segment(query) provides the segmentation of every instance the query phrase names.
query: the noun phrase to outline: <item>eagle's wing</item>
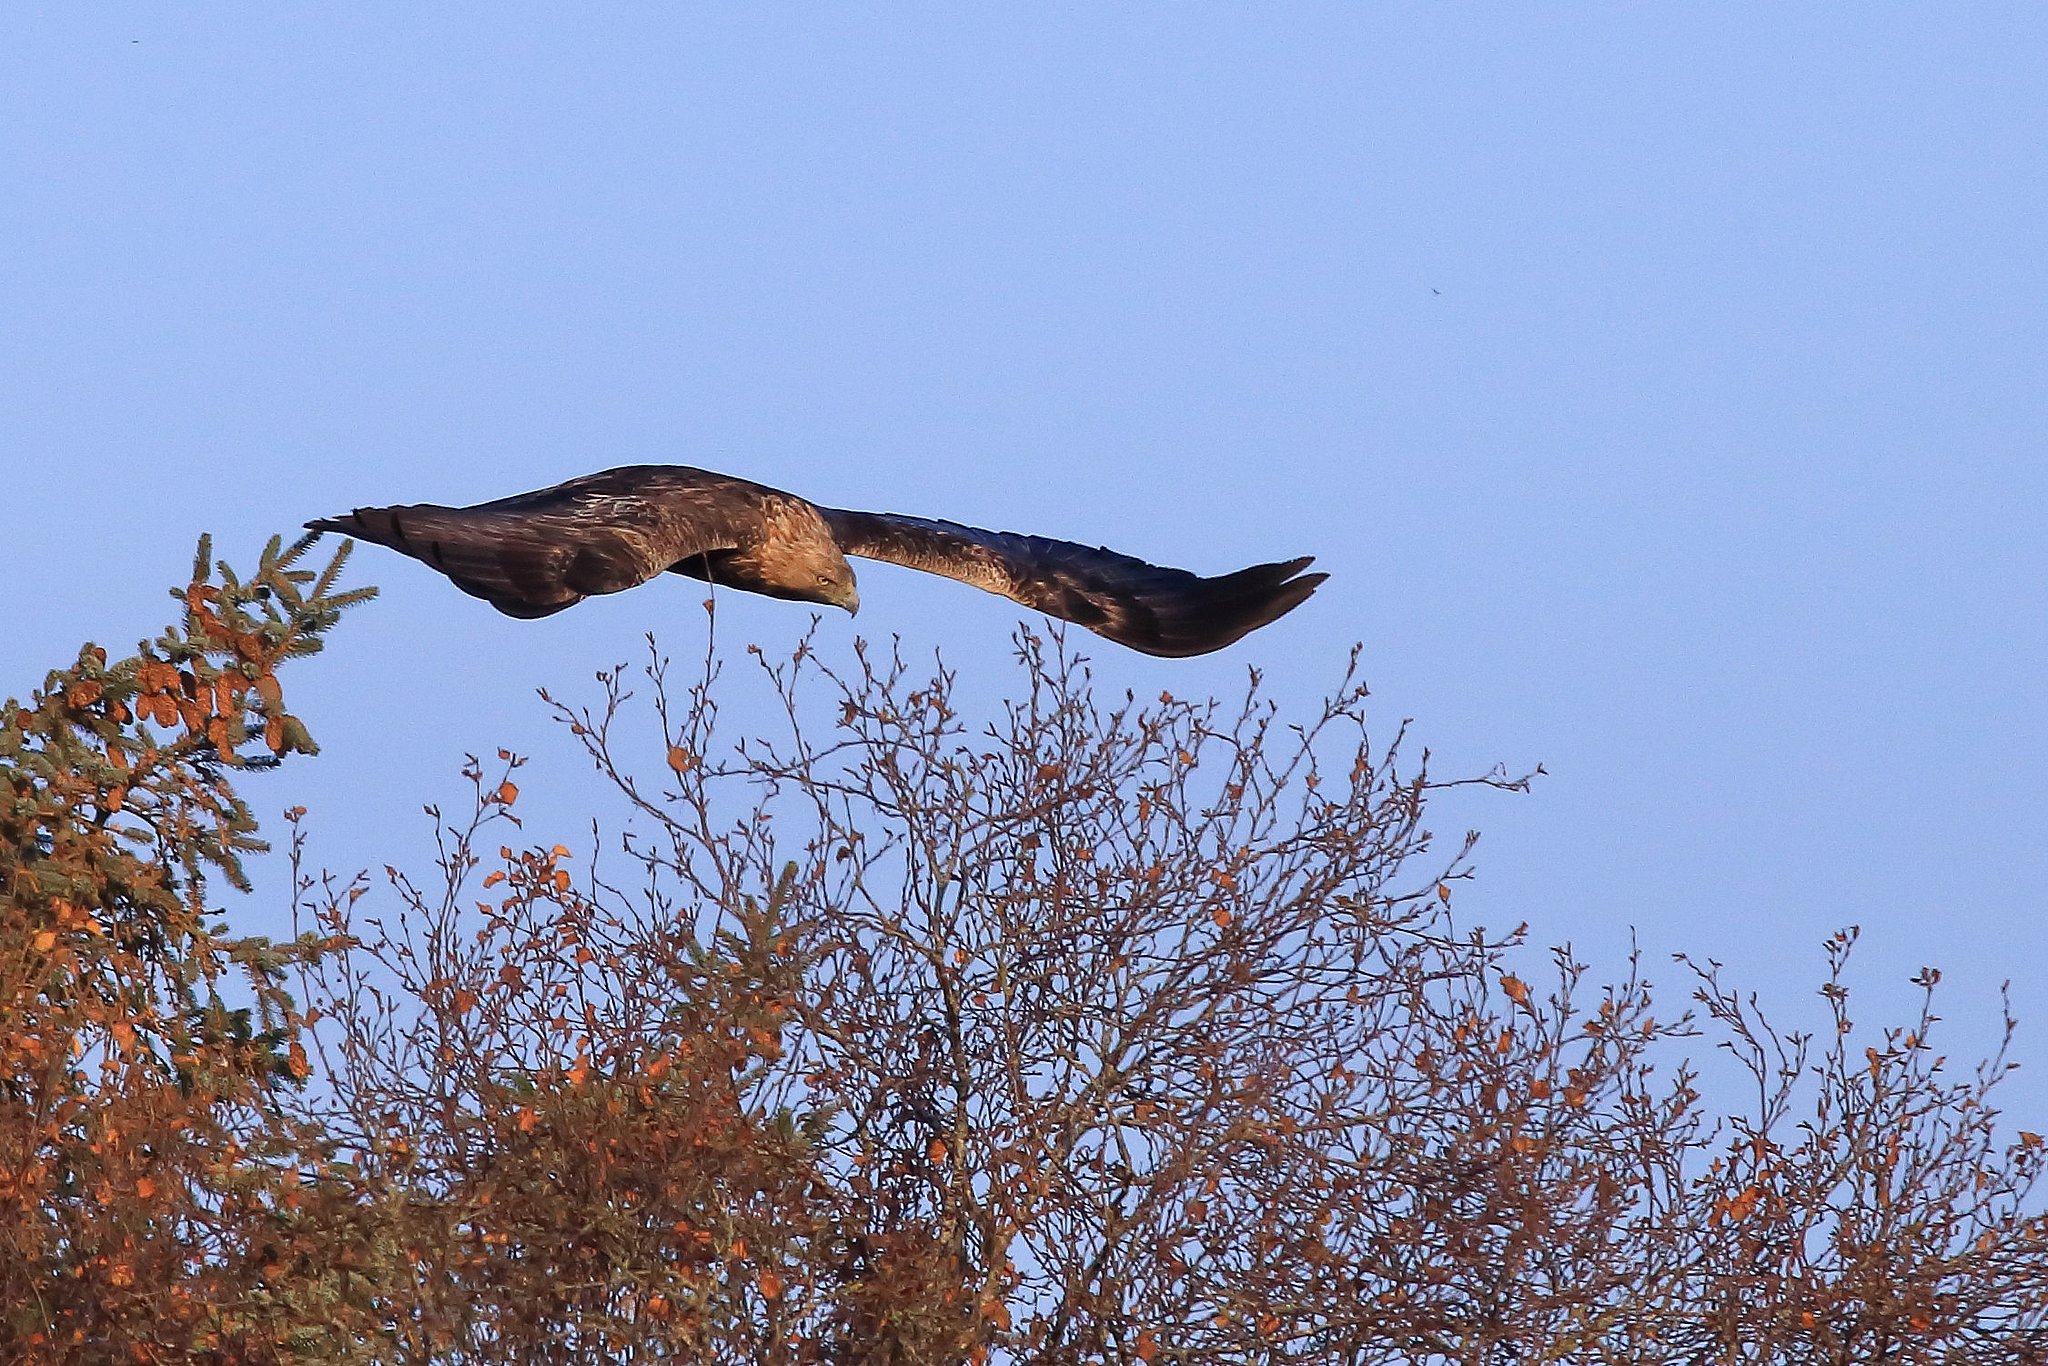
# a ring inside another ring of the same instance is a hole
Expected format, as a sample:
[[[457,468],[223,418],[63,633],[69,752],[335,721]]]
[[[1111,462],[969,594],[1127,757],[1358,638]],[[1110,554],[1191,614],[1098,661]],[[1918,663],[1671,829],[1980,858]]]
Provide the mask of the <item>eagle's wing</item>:
[[[1256,566],[1210,579],[1115,552],[1064,541],[899,515],[820,508],[844,552],[948,576],[1012,599],[1043,613],[1079,624],[1114,641],[1149,654],[1176,657],[1209,653],[1280,617],[1304,601],[1328,575],[1301,573],[1313,557]]]
[[[357,509],[348,515],[307,522],[308,527],[381,543],[444,572],[461,590],[488,601],[507,615],[530,618],[552,615],[592,595],[621,591],[653,578],[679,562],[734,547],[761,515],[759,494],[769,492],[746,482],[680,466],[642,466],[609,470],[536,491],[461,509],[429,504]]]

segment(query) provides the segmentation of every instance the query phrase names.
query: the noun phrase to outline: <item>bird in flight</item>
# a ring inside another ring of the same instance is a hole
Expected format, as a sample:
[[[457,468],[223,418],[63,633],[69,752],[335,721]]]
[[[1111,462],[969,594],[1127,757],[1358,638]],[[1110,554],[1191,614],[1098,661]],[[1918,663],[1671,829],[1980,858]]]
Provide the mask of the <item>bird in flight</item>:
[[[858,597],[849,555],[881,560],[966,582],[1148,654],[1181,658],[1216,651],[1294,609],[1328,576],[1303,572],[1313,557],[1255,566],[1210,579],[1084,544],[908,516],[828,508],[750,481],[684,466],[625,466],[467,508],[424,504],[369,508],[306,523],[309,528],[377,542],[420,560],[508,615],[530,619],[551,615],[593,595],[619,592],[670,571],[731,588],[858,611]]]

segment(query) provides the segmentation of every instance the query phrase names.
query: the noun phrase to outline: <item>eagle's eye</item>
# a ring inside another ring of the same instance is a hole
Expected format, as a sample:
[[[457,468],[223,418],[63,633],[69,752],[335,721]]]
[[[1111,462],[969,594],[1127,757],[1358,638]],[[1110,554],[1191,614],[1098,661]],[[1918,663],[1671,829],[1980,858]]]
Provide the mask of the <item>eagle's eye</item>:
[[[828,573],[821,573],[816,576],[817,585],[823,587],[830,587],[833,583],[833,577]]]

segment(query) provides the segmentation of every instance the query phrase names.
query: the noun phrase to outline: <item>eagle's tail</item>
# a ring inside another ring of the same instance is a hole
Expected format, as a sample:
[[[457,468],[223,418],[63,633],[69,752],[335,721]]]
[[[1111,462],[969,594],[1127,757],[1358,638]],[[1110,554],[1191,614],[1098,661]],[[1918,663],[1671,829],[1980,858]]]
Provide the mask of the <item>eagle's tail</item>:
[[[336,533],[381,544],[414,558],[445,574],[462,591],[489,602],[506,615],[529,619],[549,616],[581,601],[584,595],[562,586],[551,548],[537,547],[538,553],[519,554],[520,548],[483,535],[470,511],[425,504],[376,508],[358,508],[346,515],[305,522],[307,529]]]

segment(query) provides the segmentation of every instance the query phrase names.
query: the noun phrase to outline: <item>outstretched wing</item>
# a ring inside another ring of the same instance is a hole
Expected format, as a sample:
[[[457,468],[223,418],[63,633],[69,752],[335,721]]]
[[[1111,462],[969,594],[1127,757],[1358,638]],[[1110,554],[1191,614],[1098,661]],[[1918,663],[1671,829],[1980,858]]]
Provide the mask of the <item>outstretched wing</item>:
[[[734,547],[749,524],[760,521],[762,489],[739,480],[681,466],[638,466],[609,470],[536,491],[461,509],[429,504],[357,509],[348,515],[307,522],[310,529],[336,532],[386,545],[440,570],[462,589],[514,617],[547,617],[592,595],[616,592],[647,581],[681,561]]]
[[[1105,548],[900,515],[820,508],[844,552],[944,575],[1004,596],[1049,615],[1071,621],[1128,647],[1159,656],[1191,656],[1218,650],[1300,605],[1328,575],[1302,573],[1313,557],[1255,566],[1213,579],[1153,564]]]

